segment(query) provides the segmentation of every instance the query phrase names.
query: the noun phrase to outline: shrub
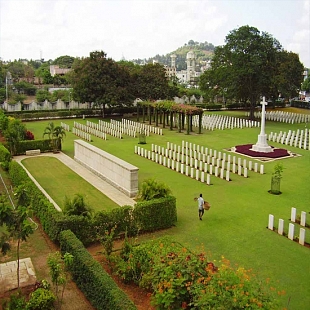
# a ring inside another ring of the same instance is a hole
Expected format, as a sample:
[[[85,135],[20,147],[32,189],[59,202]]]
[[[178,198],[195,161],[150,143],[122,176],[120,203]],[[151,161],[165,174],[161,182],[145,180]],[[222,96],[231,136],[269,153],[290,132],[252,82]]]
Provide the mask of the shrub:
[[[171,191],[169,187],[164,183],[157,181],[154,179],[147,179],[142,182],[142,187],[139,193],[139,200],[149,200],[161,198],[166,197],[171,194]]]
[[[72,265],[69,267],[73,278],[75,282],[95,308],[99,310],[103,309],[106,310],[132,310],[136,309],[135,305],[131,302],[125,293],[120,289],[118,287],[110,276],[104,271],[99,263],[93,259],[90,253],[86,250],[82,244],[70,230],[61,232],[60,237],[61,253],[69,252],[74,258]]]
[[[49,290],[43,288],[39,288],[32,293],[31,292],[30,298],[27,304],[26,309],[27,310],[47,310],[54,309],[53,303],[54,305],[55,298],[54,294]]]

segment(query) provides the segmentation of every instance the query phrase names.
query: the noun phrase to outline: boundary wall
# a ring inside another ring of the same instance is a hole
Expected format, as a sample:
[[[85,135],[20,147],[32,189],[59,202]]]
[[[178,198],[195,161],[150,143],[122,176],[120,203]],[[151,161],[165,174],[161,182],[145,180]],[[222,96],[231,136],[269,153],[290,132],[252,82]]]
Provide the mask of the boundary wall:
[[[138,192],[138,168],[109,153],[106,152],[82,140],[74,140],[74,159],[82,165],[116,188],[121,191],[125,194],[130,197],[135,197]]]

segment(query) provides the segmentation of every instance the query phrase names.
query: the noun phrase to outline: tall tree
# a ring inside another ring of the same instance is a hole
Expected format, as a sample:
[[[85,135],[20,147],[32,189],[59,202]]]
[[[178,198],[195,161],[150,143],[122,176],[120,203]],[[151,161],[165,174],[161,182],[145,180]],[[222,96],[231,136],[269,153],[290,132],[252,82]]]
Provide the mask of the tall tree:
[[[123,66],[118,65],[115,61],[110,58],[102,51],[94,51],[96,52],[91,52],[89,57],[74,62],[73,68],[73,72],[69,74],[69,79],[73,88],[73,97],[79,101],[92,103],[101,109],[102,115],[104,118],[105,108],[107,106],[127,105],[132,103],[133,97],[130,88],[130,75],[128,70]]]
[[[222,93],[225,89],[227,94],[233,96],[236,100],[249,101],[251,108],[250,118],[254,118],[254,108],[261,95],[267,95],[269,88],[275,77],[275,73],[276,53],[282,50],[280,43],[266,32],[261,33],[257,28],[248,26],[243,26],[232,31],[226,36],[225,45],[216,48],[211,65],[211,69],[207,71],[200,81],[201,89],[207,91],[211,89],[217,93]]]
[[[141,67],[141,71],[137,74],[136,81],[138,87],[137,92],[137,96],[143,100],[151,100],[166,99],[169,94],[169,81],[166,76],[166,72],[163,66],[157,63],[155,64],[147,64]]]

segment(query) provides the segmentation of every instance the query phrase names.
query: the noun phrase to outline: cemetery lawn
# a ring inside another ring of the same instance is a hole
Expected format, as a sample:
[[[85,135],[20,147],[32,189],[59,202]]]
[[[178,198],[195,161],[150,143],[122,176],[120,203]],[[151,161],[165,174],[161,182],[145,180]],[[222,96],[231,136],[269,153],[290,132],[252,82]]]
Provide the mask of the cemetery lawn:
[[[220,260],[222,256],[230,260],[232,264],[251,269],[264,281],[269,277],[279,291],[284,290],[288,293],[283,297],[279,297],[283,307],[295,310],[305,310],[310,308],[310,249],[277,234],[267,229],[268,219],[269,214],[274,214],[276,227],[279,218],[284,219],[284,226],[287,231],[292,206],[297,208],[297,215],[306,210],[309,224],[310,198],[310,151],[272,142],[268,143],[275,147],[287,149],[302,156],[289,158],[264,163],[265,174],[261,175],[252,171],[248,173],[248,179],[231,173],[231,183],[211,176],[211,185],[209,186],[134,154],[134,146],[138,144],[138,138],[133,138],[126,136],[122,140],[109,136],[107,141],[94,137],[92,144],[134,165],[139,167],[139,185],[145,178],[155,178],[166,183],[172,190],[173,194],[177,199],[178,221],[175,227],[165,231],[166,235],[192,249],[199,249],[204,248],[210,260]],[[255,128],[225,130],[203,131],[202,135],[197,134],[197,128],[189,135],[165,128],[163,136],[152,135],[146,138],[147,145],[139,145],[150,151],[152,143],[165,147],[170,142],[181,145],[182,140],[190,142],[219,151],[229,153],[223,149],[242,144],[256,143],[260,128]],[[271,179],[274,167],[277,162],[283,163],[284,169],[281,184],[282,195],[273,195],[269,194]],[[305,130],[305,124],[291,124],[266,121],[266,133],[293,130]],[[201,193],[211,204],[211,210],[206,212],[202,221],[198,220],[197,204],[193,199]],[[63,143],[63,152],[72,157],[74,153],[73,141],[78,138],[68,131]],[[36,137],[40,138],[44,129],[47,125],[48,121],[26,123],[27,129],[33,132]],[[244,117],[244,111],[236,112],[220,112],[216,114]],[[64,175],[58,182],[59,188],[68,181]],[[306,228],[306,242],[310,243],[310,230]],[[71,127],[74,120],[62,120]],[[299,236],[299,226],[295,225],[295,235]],[[80,123],[86,124],[86,120],[76,119]],[[97,123],[98,119],[87,119]],[[55,124],[60,125],[60,121],[56,119]],[[157,232],[154,237],[164,233]],[[289,112],[297,112],[295,108]],[[302,110],[302,114],[310,111]],[[236,157],[249,158],[240,155]],[[36,162],[36,157],[30,159]],[[55,182],[51,177],[50,182]]]
[[[27,158],[22,161],[23,164],[38,182],[61,208],[63,209],[64,200],[66,196],[71,200],[77,194],[83,194],[85,201],[94,211],[107,210],[111,210],[119,206],[118,205],[101,192],[57,159],[50,157],[40,157],[38,158]]]

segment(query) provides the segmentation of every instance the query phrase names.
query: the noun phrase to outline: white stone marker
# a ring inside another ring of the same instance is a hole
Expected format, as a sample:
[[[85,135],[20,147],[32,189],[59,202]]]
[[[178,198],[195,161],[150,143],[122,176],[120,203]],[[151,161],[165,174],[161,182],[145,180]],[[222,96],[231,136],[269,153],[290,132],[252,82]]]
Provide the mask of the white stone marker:
[[[241,166],[241,158],[238,158],[238,166]]]
[[[191,171],[191,178],[194,178],[194,168],[192,166]]]
[[[151,144],[151,150],[153,153],[154,149],[154,144]]]
[[[194,158],[190,157],[190,167],[194,166],[193,165],[193,159]]]
[[[300,228],[299,239],[299,244],[304,245],[305,241],[305,230],[304,228]]]
[[[186,165],[185,169],[186,167],[185,173],[187,177],[189,174],[189,166]]]
[[[214,174],[217,178],[218,176],[218,168],[219,170],[218,166],[215,166],[215,172]]]
[[[199,161],[199,170],[201,170],[202,172],[203,168],[203,162],[201,161]]]
[[[198,167],[198,162],[196,158],[194,161],[194,166],[196,170]]]
[[[226,170],[229,171],[230,171],[230,167],[231,163],[229,162],[227,162]]]
[[[216,166],[219,167],[220,167],[220,161],[219,157],[216,161]]]
[[[214,158],[218,157],[217,156],[217,150],[214,150],[213,155]]]
[[[226,161],[226,153],[223,153],[223,161]]]
[[[166,166],[166,157],[163,157],[163,166],[167,167]]]
[[[207,158],[207,163],[210,164],[210,155],[208,155]]]
[[[234,163],[232,166],[232,172],[235,173],[236,173],[236,165]]]
[[[267,140],[267,136],[265,133],[265,107],[268,103],[265,101],[265,97],[263,97],[263,101],[259,103],[262,105],[261,122],[261,130],[259,136],[258,134],[258,139],[256,144],[254,145],[252,145],[252,150],[259,152],[270,153],[268,152],[273,152],[273,151],[272,147],[268,145]]]
[[[258,163],[254,163],[254,172],[258,172]]]
[[[165,155],[168,159],[169,155],[169,150],[167,148],[165,151]]]
[[[179,162],[176,162],[176,172],[179,172]]]
[[[210,174],[207,174],[207,185],[210,185]]]
[[[148,158],[150,161],[151,157],[151,151],[148,151]]]
[[[225,169],[221,168],[220,173],[220,178],[223,179],[224,177],[224,170]]]
[[[215,158],[213,156],[211,162],[212,166],[215,166]]]
[[[156,153],[152,152],[151,159],[153,162],[155,159],[155,154]],[[139,151],[139,150],[138,149],[138,151]]]
[[[237,164],[236,163],[236,158],[237,157],[233,156],[233,165]]]
[[[185,162],[187,167],[189,164],[189,158],[190,157],[186,156],[186,161]]]
[[[200,174],[198,169],[197,171],[196,169],[196,179],[198,182],[199,178],[199,174]]]
[[[273,230],[274,224],[274,216],[271,214],[269,214],[268,227],[268,229]]]
[[[168,158],[167,161],[167,167],[170,168],[171,167],[170,162],[170,158]]]
[[[204,172],[202,170],[201,174],[201,178],[200,179],[203,184],[204,182]]]
[[[218,155],[218,159],[221,160],[221,156],[222,154],[219,150]]]
[[[289,226],[288,237],[291,241],[292,240],[294,239],[294,224],[290,223],[289,222]]]
[[[227,159],[228,162],[231,162],[231,156],[232,155],[228,154]]]
[[[141,149],[142,148],[138,147],[138,155],[141,155]]]
[[[264,165],[261,164],[260,167],[260,174],[264,174]]]
[[[213,173],[213,165],[210,165],[209,168],[209,172],[211,176]]]
[[[159,152],[158,151],[158,146],[156,145],[155,144],[154,149],[155,153]]]
[[[300,225],[305,227],[306,221],[306,213],[307,212],[303,211],[301,213],[301,218]]]
[[[246,168],[244,168],[244,177],[247,178],[248,176],[248,169]]]
[[[242,173],[242,168],[239,164],[238,167],[238,175],[240,175],[241,177]]]
[[[135,150],[134,153],[137,154],[137,146],[135,146]]]
[[[284,225],[284,220],[283,219],[279,219],[278,230],[278,234],[283,235]]]
[[[157,164],[158,162],[158,153],[155,154],[155,160]]]
[[[159,155],[159,164],[162,165],[162,155]]]
[[[296,221],[296,208],[292,207],[291,210],[291,221],[294,222]]]
[[[204,163],[204,172],[207,172],[208,164],[206,163]]]
[[[253,166],[252,165],[252,161],[249,161],[249,170],[251,171]]]
[[[182,162],[181,167],[181,174],[184,174],[184,164]]]
[[[225,168],[225,160],[223,158],[222,162],[221,166],[223,167],[221,168]]]
[[[226,170],[226,181],[230,181],[230,171],[228,170]]]
[[[243,166],[244,168],[247,167],[247,162],[245,158],[243,161]]]

